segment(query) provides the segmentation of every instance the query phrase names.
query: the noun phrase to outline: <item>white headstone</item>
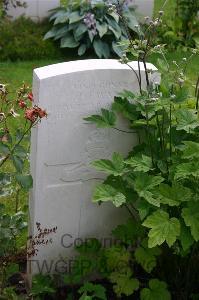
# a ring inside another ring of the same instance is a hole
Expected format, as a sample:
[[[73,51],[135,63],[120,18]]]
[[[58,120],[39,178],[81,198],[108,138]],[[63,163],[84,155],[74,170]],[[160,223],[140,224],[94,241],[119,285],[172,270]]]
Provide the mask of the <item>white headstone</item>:
[[[14,7],[10,4],[8,7],[8,15],[15,19],[23,15],[27,17],[29,17],[33,20],[37,22],[42,20],[50,15],[51,12],[48,10],[51,10],[60,6],[60,0],[21,0],[21,3],[24,3],[25,1],[26,7],[22,7],[18,6],[16,8]]]
[[[29,273],[38,273],[46,261],[48,269],[44,267],[43,271],[57,272],[61,258],[72,257],[75,243],[86,238],[98,238],[105,239],[109,237],[112,229],[118,224],[124,222],[128,215],[125,209],[117,209],[110,203],[105,203],[100,206],[91,202],[92,192],[97,183],[101,183],[104,175],[89,165],[91,161],[102,158],[110,158],[114,151],[121,153],[125,156],[137,142],[135,135],[118,131],[114,129],[97,129],[94,124],[89,124],[82,118],[100,112],[101,108],[109,108],[115,95],[124,90],[138,91],[138,84],[135,74],[129,67],[114,60],[86,60],[69,62],[48,66],[34,70],[33,92],[35,104],[46,110],[49,118],[43,120],[38,126],[32,130],[31,151],[31,168],[34,184],[30,199],[30,234],[33,238],[38,235],[37,222],[41,224],[41,228],[50,228],[57,227],[57,231],[46,237],[41,245],[37,246],[38,250],[37,255],[30,258]],[[127,128],[127,124],[122,120],[117,126],[121,129]],[[141,67],[143,88],[145,85],[143,64]],[[137,62],[132,62],[131,67],[138,71]],[[147,64],[148,69],[157,70],[153,65]],[[49,238],[53,239],[47,245],[43,245]],[[157,77],[156,71],[152,77]]]

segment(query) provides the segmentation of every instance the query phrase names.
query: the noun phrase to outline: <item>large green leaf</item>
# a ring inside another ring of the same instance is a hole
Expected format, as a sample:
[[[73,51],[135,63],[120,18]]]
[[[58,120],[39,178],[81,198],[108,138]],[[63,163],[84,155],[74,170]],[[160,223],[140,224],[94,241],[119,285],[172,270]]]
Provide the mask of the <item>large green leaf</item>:
[[[85,44],[81,44],[79,48],[78,49],[78,55],[80,56],[84,55],[87,49],[87,46]]]
[[[145,173],[141,173],[137,175],[134,184],[134,188],[138,195],[146,200],[146,201],[155,206],[160,206],[160,202],[158,197],[154,194],[153,193],[153,188],[160,184],[163,180],[164,182],[164,178],[160,176],[155,176],[149,175]]]
[[[121,176],[123,173],[125,169],[124,169],[125,167],[123,157],[118,153],[113,153],[112,160],[103,159],[92,162],[92,165],[98,170],[103,171],[109,174],[111,174],[115,176]]]
[[[145,288],[141,290],[140,297],[141,300],[170,300],[171,298],[171,296],[167,288],[167,284],[164,282],[157,279],[151,279],[149,282],[149,288]]]
[[[93,45],[96,55],[100,58],[109,58],[110,56],[110,50],[109,45],[101,40],[97,39],[95,39],[93,43]]]
[[[180,184],[174,182],[172,186],[172,187],[167,184],[160,184],[158,191],[160,199],[160,202],[163,204],[167,204],[170,206],[179,206],[182,202],[190,200],[192,196],[191,190],[188,188],[184,187]]]
[[[69,16],[69,24],[72,24],[77,22],[83,19],[84,16],[80,16],[79,12],[77,11],[72,12]]]
[[[136,259],[137,263],[141,265],[146,272],[151,273],[151,272],[156,266],[157,265],[156,256],[160,255],[161,253],[160,249],[157,247],[152,248],[148,248],[147,242],[148,241],[144,240],[141,245],[136,250],[134,254]]]
[[[114,103],[112,105],[112,109],[117,112],[120,113],[121,113],[127,118],[130,120],[136,120],[138,118],[139,112],[137,112],[135,104],[129,102],[128,99],[120,97],[115,97],[114,99]]]
[[[101,38],[107,33],[108,29],[108,27],[106,23],[101,23],[97,21],[96,26],[97,29],[99,33],[100,38]]]
[[[106,290],[105,289],[102,285],[98,284],[94,284],[89,282],[86,282],[78,291],[79,295],[80,294],[84,293],[83,294],[79,300],[81,300],[92,299],[90,300],[97,298],[95,299],[107,300],[106,294]],[[92,296],[87,296],[87,292],[88,294],[92,294]],[[85,295],[86,293],[86,297]],[[89,298],[86,298],[87,297]]]
[[[89,122],[94,123],[95,123],[97,127],[102,128],[111,127],[115,126],[116,121],[116,117],[114,113],[114,112],[105,109],[101,109],[101,115],[93,115],[83,119]]]
[[[180,164],[176,167],[176,171],[174,177],[175,180],[186,179],[186,178],[190,178],[190,176],[192,176],[196,178],[199,178],[199,161],[191,161],[193,162],[189,162]]]
[[[180,237],[179,237],[183,250],[186,251],[191,247],[194,242],[194,240],[191,234],[189,227],[186,226],[182,220],[181,223],[181,230]]]
[[[137,279],[133,278],[132,278],[130,274],[125,274],[117,272],[113,272],[110,277],[110,281],[114,284],[113,288],[118,297],[121,297],[122,294],[129,296],[133,294],[139,287],[139,282]]]
[[[176,129],[179,130],[184,130],[188,133],[198,127],[199,127],[199,122],[198,117],[195,110],[181,109],[177,111],[175,115],[176,115],[177,121],[177,125]]]
[[[139,172],[147,172],[153,169],[152,160],[149,156],[143,155],[141,156],[136,156],[132,157],[129,159],[125,161],[125,164],[129,165],[134,168],[134,171]]]
[[[85,32],[87,32],[88,29],[85,24],[81,23],[80,23],[76,29],[74,29],[74,36],[76,41],[79,41],[82,37]]]
[[[61,40],[61,48],[75,48],[79,46],[79,42],[77,42],[74,38],[72,34],[68,33],[66,33],[68,34],[64,36]]]
[[[32,188],[33,182],[32,176],[30,175],[25,175],[17,174],[16,177],[17,182],[21,185],[21,187],[27,190],[30,190],[28,189]]]
[[[126,198],[125,195],[119,192],[118,191],[118,190],[109,185],[105,184],[100,184],[102,185],[98,185],[94,193],[93,198],[93,202],[105,202],[110,201],[117,207],[119,207],[126,202]]]
[[[180,223],[178,219],[174,218],[169,218],[169,214],[166,212],[162,210],[158,210],[149,216],[147,218],[143,223],[143,227],[144,226],[148,228],[151,228],[148,235],[149,236],[149,240],[148,242],[149,248],[156,247],[154,246],[161,245],[165,240],[170,247],[173,245],[177,238],[180,234]]]
[[[191,141],[184,141],[185,147],[183,149],[183,153],[182,157],[185,159],[192,159],[199,158],[199,143]]]
[[[191,233],[195,241],[199,241],[199,202],[189,202],[188,207],[182,209],[182,216],[184,220],[186,225],[191,228]]]

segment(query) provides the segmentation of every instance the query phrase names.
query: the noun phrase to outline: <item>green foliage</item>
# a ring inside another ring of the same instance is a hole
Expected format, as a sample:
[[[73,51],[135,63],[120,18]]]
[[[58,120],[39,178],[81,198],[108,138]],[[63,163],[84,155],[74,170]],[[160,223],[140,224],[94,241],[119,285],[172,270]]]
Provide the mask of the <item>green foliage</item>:
[[[48,24],[43,23],[41,24],[34,23],[32,20],[22,17],[21,17],[12,22],[7,18],[3,18],[0,22],[0,30],[1,34],[0,47],[0,60],[9,60],[13,61],[20,60],[27,60],[47,58],[59,58],[62,56],[61,52],[57,46],[53,42],[49,41],[43,41],[43,36],[47,29],[48,31]]]
[[[132,295],[135,291],[139,289],[139,281],[136,279],[131,277],[131,273],[130,272],[125,274],[117,272],[113,272],[110,277],[110,281],[114,284],[113,288],[117,296],[119,297],[123,294],[127,296],[128,296]]]
[[[93,115],[83,119],[89,122],[94,123],[95,123],[98,128],[103,128],[112,127],[114,126],[116,121],[116,117],[114,113],[115,112],[110,111],[106,109],[101,109],[101,115]]]
[[[31,295],[34,297],[38,297],[44,295],[51,295],[55,293],[55,290],[52,278],[50,276],[46,275],[39,274],[35,276],[34,275],[32,282]]]
[[[149,282],[149,288],[146,288],[142,289],[141,294],[141,300],[154,300],[158,299],[169,300],[171,299],[170,293],[168,292],[166,283],[158,280],[156,279],[151,279]]]
[[[79,300],[90,300],[94,299],[99,300],[97,299],[105,300],[107,299],[106,295],[106,291],[104,287],[102,285],[90,283],[91,282],[88,282],[84,284],[78,291],[79,294],[82,294]]]
[[[92,49],[99,58],[109,58],[113,52],[121,55],[122,47],[117,45],[118,43],[127,39],[127,33],[126,26],[132,31],[137,32],[137,27],[138,23],[135,17],[134,7],[125,4],[122,8],[123,14],[126,20],[126,25],[125,27],[121,21],[117,13],[112,9],[107,1],[98,0],[100,1],[91,0],[93,1],[80,0],[82,1],[68,1],[66,5],[59,8],[54,11],[50,18],[50,22],[53,22],[53,28],[47,32],[44,38],[45,39],[53,38],[55,41],[59,39],[61,48],[78,48],[78,55],[84,55],[88,50]]]
[[[178,0],[170,4],[175,6],[171,15],[165,17],[165,21],[164,25],[159,31],[159,38],[162,43],[167,43],[170,48],[179,47],[177,46],[184,47],[199,47],[199,33],[198,28],[199,24],[198,19],[199,4],[198,1],[192,0]]]

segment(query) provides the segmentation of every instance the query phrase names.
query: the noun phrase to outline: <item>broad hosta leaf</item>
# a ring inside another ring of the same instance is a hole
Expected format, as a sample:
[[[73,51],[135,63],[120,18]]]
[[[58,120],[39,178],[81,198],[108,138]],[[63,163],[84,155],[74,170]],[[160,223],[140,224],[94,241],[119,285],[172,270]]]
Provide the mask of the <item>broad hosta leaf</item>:
[[[23,188],[27,190],[30,190],[28,189],[32,188],[33,180],[32,181],[32,176],[30,175],[22,175],[18,174],[15,176],[17,181],[21,186]]]
[[[183,208],[182,211],[182,216],[184,220],[186,225],[191,228],[191,233],[195,241],[199,241],[199,202],[190,202],[187,208]]]
[[[186,251],[191,247],[194,242],[194,240],[192,236],[189,228],[185,225],[183,221],[181,221],[181,228],[180,239],[179,237],[183,250]]]
[[[80,16],[79,12],[77,11],[72,12],[69,16],[69,24],[75,23],[83,19],[83,16]]]
[[[121,274],[118,272],[113,272],[110,277],[110,281],[114,284],[113,288],[118,297],[121,297],[122,294],[129,296],[133,294],[139,287],[139,282],[137,279],[133,278],[132,278],[130,274]]]
[[[192,159],[199,158],[199,143],[198,143],[191,141],[184,141],[183,143],[185,144],[185,148],[183,149],[183,153],[182,158],[187,159]]]
[[[163,177],[159,176],[154,176],[143,173],[140,173],[136,178],[134,183],[134,187],[139,196],[145,199],[146,201],[155,206],[160,206],[160,203],[158,197],[155,196],[152,192],[153,188],[161,183],[164,179]]]
[[[87,46],[85,44],[81,44],[79,48],[78,49],[78,55],[80,56],[84,55],[87,49]]]
[[[134,171],[141,172],[147,172],[154,168],[153,167],[151,158],[145,155],[141,155],[143,156],[136,156],[132,157],[129,159],[125,161],[125,164],[129,165],[134,168]]]
[[[199,176],[199,161],[197,161],[193,162],[183,163],[177,166],[174,178],[176,180],[185,179],[190,177],[191,176],[198,178]]]
[[[193,110],[181,109],[176,112],[177,124],[176,130],[184,130],[188,133],[192,130],[193,130],[198,127],[199,127],[199,122],[198,117],[196,113],[197,112]]]
[[[100,58],[109,58],[110,54],[110,49],[108,44],[100,40],[95,39],[93,43],[93,45],[96,55]]]
[[[5,155],[9,154],[10,152],[9,146],[1,142],[0,143],[0,153],[4,154]]]
[[[75,41],[75,40],[72,34],[68,33],[66,33],[68,34],[64,36],[61,40],[61,48],[77,48],[75,47],[79,46],[79,42]]]
[[[190,189],[182,186],[182,185],[177,183],[173,183],[172,187],[166,184],[162,184],[164,183],[160,184],[158,191],[160,199],[160,202],[163,204],[167,204],[170,206],[179,206],[182,202],[187,201],[189,201],[191,198],[192,194]]]
[[[169,214],[166,212],[162,210],[158,210],[151,215],[144,221],[143,226],[148,227],[146,228],[151,228],[148,235],[149,239],[148,244],[150,249],[151,248],[155,246],[160,245],[165,241],[166,241],[170,248],[173,245],[177,238],[180,234],[180,223],[178,219],[174,218],[169,218]]]
[[[55,37],[57,33],[58,29],[55,27],[52,28],[52,29],[45,34],[44,39],[44,40]]]
[[[98,170],[103,171],[109,174],[111,174],[115,176],[120,176],[123,174],[125,166],[124,163],[123,157],[118,153],[114,153],[112,157],[112,161],[105,159],[103,159],[92,162],[92,165]]]
[[[114,127],[116,122],[116,118],[115,114],[111,111],[105,109],[101,109],[101,115],[93,115],[89,117],[83,119],[85,120],[92,123],[95,123],[97,127],[102,128],[110,127]]]
[[[171,298],[171,296],[167,288],[167,284],[164,282],[157,279],[151,279],[149,282],[149,288],[145,288],[141,290],[140,297],[141,300],[159,300],[157,299],[166,300],[170,300]]]
[[[81,23],[80,23],[76,29],[74,31],[74,36],[77,41],[80,39],[81,39],[82,36],[88,29],[85,24]]]
[[[101,38],[107,33],[108,29],[108,25],[105,23],[101,23],[97,22],[96,25],[96,27],[99,33],[100,38]]]
[[[156,266],[157,262],[156,261],[156,256],[160,255],[161,254],[161,250],[157,247],[152,248],[148,248],[147,241],[148,240],[144,240],[141,245],[141,246],[136,249],[135,254],[135,258],[138,264],[139,263],[141,265],[146,272],[151,273],[151,272]]]
[[[100,184],[102,185],[98,185],[94,193],[93,198],[93,202],[104,202],[111,201],[117,208],[126,202],[126,198],[125,195],[117,191],[118,190],[109,185],[105,184]]]

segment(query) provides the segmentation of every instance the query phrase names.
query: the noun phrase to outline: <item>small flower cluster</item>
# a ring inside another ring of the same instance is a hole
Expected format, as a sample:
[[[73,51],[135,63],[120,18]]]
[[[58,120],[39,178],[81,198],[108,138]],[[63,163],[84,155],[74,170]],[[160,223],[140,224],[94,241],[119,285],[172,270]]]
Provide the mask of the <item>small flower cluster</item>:
[[[33,237],[31,236],[28,238],[29,242],[29,244],[27,250],[27,254],[28,258],[30,258],[34,256],[37,256],[38,251],[39,251],[37,247],[40,246],[45,246],[49,244],[52,244],[53,242],[52,238],[48,238],[49,235],[51,234],[55,234],[57,231],[57,227],[54,227],[49,229],[45,228],[43,229],[41,228],[41,224],[37,222],[36,224],[38,233]]]
[[[41,118],[47,117],[47,115],[46,111],[35,105],[34,107],[26,109],[25,114],[25,118],[31,122],[31,123],[35,123],[38,119],[43,119]]]
[[[83,20],[84,22],[84,23],[90,31],[93,36],[97,35],[97,34],[96,22],[95,15],[89,12],[90,13],[86,13]]]

